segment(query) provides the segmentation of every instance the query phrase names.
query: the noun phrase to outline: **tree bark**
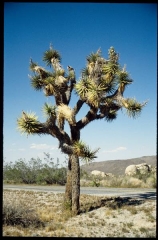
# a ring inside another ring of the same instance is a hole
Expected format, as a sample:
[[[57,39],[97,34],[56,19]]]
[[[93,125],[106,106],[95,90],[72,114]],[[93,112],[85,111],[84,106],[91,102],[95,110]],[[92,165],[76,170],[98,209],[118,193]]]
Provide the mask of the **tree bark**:
[[[77,215],[79,213],[80,205],[79,198],[80,200],[80,172],[79,157],[75,155],[71,155],[71,163],[72,171],[71,169],[72,173],[72,213],[73,215]]]
[[[68,164],[67,175],[67,179],[65,191],[64,202],[65,209],[73,210],[72,209],[72,177],[71,162],[72,160],[70,155],[69,154]]]

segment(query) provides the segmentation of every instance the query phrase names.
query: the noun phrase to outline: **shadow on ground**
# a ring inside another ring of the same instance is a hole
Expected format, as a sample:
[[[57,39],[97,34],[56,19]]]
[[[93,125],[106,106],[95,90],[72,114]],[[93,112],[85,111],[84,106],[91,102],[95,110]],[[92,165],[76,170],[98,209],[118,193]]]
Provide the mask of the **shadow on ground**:
[[[101,207],[107,206],[108,208],[115,209],[120,208],[126,205],[138,205],[144,203],[144,200],[139,199],[135,199],[128,197],[109,197],[111,198],[106,197],[105,198],[101,198],[96,201],[89,203],[81,203],[80,209],[80,213],[83,213],[91,211],[97,209]]]
[[[136,195],[131,194],[131,198],[132,197],[140,199],[144,199],[148,200],[146,199],[152,200],[156,200],[156,192],[145,192],[147,193],[143,193],[135,194]]]

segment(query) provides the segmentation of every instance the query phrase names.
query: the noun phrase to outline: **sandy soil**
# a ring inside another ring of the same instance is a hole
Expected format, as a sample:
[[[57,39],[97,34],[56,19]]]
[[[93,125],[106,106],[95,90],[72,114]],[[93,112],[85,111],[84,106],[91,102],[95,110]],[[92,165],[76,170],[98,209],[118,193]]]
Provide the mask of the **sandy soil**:
[[[76,233],[74,234],[71,233],[71,236],[77,237],[78,236],[89,237],[150,237],[148,236],[156,237],[156,207],[155,201],[147,201],[140,205],[133,207],[129,208],[125,207],[121,209],[111,210],[106,207],[102,207],[96,210],[94,210],[86,214],[83,214],[72,219],[67,222],[67,226],[70,226],[72,230],[72,228],[76,228]],[[151,209],[152,209],[150,213],[146,214],[145,209],[149,208],[149,204]],[[83,226],[79,226],[78,222],[82,222]]]
[[[41,219],[46,223],[45,227],[35,228],[31,227],[27,228],[23,228],[19,226],[11,226],[3,225],[3,236],[26,236],[57,237],[126,237],[130,237],[134,238],[138,237],[156,238],[156,200],[144,200],[139,201],[134,199],[130,199],[120,206],[118,204],[118,200],[113,199],[105,201],[105,197],[94,197],[87,195],[81,195],[80,201],[82,209],[88,209],[77,216],[66,216],[61,207],[63,196],[62,194],[41,193],[37,192],[32,193],[25,191],[8,190],[3,192],[3,202],[11,202],[15,204],[25,204],[29,208],[35,209],[38,213]],[[105,204],[100,204],[100,207],[95,204],[98,200]],[[89,209],[84,207],[89,205]]]

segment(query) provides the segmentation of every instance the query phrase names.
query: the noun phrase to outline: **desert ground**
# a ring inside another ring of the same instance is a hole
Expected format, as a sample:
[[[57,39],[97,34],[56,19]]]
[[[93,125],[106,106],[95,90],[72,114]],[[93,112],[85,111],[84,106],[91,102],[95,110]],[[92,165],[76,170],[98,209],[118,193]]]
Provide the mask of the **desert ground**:
[[[82,195],[80,197],[80,214],[76,216],[72,216],[70,211],[63,209],[63,201],[64,193],[55,194],[48,192],[37,192],[17,190],[3,190],[3,219],[3,228],[2,235],[5,236],[50,237],[102,237],[106,238],[111,237],[118,238],[116,237],[149,238],[156,238],[156,200],[143,200],[128,198]]]

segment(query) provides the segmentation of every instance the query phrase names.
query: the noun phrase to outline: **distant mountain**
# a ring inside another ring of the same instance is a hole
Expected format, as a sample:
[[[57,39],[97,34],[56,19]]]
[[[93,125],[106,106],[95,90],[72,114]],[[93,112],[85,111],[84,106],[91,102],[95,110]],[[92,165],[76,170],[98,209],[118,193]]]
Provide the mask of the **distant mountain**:
[[[111,173],[117,176],[118,175],[124,175],[126,167],[133,164],[137,164],[146,163],[153,166],[153,167],[157,166],[157,156],[144,156],[139,158],[135,158],[124,160],[112,160],[97,162],[93,162],[89,164],[85,164],[80,167],[81,169],[87,171],[85,172],[89,173],[94,170],[97,170],[102,171],[106,173]]]

